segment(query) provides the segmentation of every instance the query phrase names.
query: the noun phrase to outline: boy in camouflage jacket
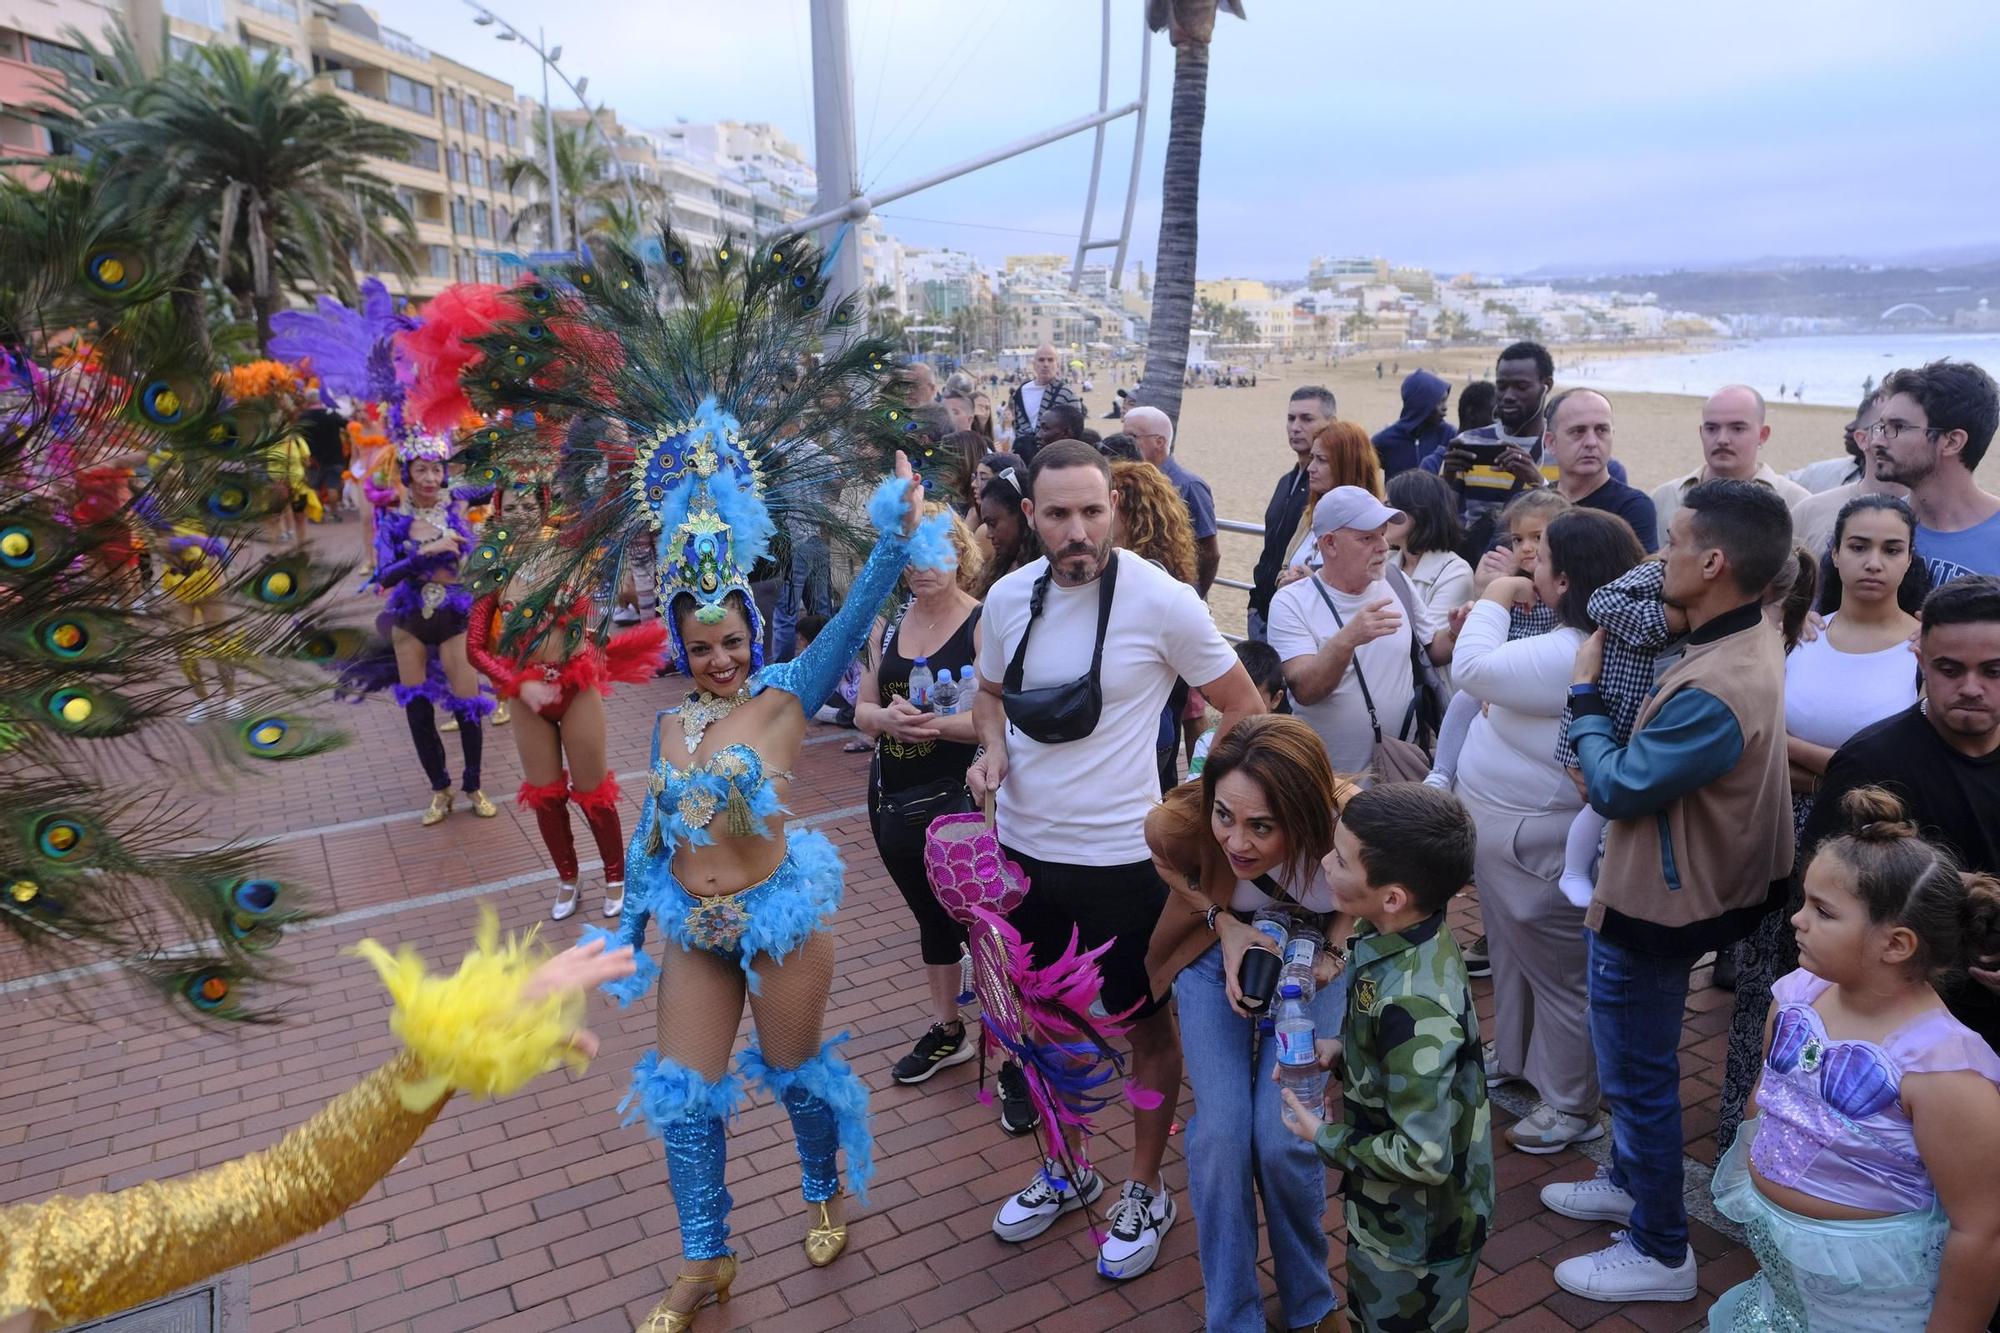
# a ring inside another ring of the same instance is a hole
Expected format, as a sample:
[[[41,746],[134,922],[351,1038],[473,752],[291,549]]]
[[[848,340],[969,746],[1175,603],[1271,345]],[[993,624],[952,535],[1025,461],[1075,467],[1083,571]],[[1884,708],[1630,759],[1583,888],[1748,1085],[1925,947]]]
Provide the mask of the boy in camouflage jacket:
[[[1339,1040],[1320,1042],[1322,1063],[1343,1073],[1341,1118],[1329,1123],[1285,1093],[1292,1131],[1313,1142],[1326,1163],[1344,1171],[1350,1297],[1361,1328],[1373,1333],[1428,1333],[1469,1328],[1471,1286],[1495,1202],[1490,1120],[1475,1009],[1461,955],[1445,923],[1445,905],[1472,877],[1474,830],[1456,796],[1421,784],[1392,784],[1357,795],[1346,805],[1324,868],[1338,908],[1364,920],[1351,945],[1349,1001]]]

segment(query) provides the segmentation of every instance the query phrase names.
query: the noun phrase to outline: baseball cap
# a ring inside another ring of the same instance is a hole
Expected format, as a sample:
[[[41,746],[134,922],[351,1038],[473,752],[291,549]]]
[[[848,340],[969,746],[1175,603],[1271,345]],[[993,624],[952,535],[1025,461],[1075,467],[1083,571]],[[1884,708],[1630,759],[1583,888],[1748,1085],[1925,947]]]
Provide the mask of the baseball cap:
[[[1404,517],[1403,513],[1385,504],[1365,489],[1354,486],[1338,486],[1329,491],[1315,506],[1312,519],[1312,532],[1315,537],[1343,528],[1369,531]]]

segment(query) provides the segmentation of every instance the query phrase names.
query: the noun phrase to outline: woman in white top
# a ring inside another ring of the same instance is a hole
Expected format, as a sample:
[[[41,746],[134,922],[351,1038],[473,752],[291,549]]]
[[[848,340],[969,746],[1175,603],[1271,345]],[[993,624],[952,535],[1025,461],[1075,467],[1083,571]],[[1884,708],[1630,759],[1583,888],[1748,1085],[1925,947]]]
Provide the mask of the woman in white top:
[[[1835,752],[1861,729],[1910,707],[1917,699],[1918,663],[1910,645],[1930,582],[1926,564],[1913,555],[1914,514],[1904,499],[1872,492],[1854,497],[1840,508],[1828,549],[1821,557],[1817,609],[1824,618],[1819,636],[1797,643],[1786,658],[1785,708],[1796,837],[1802,833],[1813,804],[1813,794]],[[1718,1143],[1724,1150],[1732,1142],[1763,1064],[1765,1028],[1772,983],[1798,967],[1796,936],[1789,924],[1794,909],[1770,913],[1736,949],[1736,992],[1718,1121]]]
[[[1398,474],[1388,484],[1387,503],[1404,516],[1391,522],[1386,535],[1399,567],[1434,624],[1445,625],[1451,612],[1473,598],[1474,570],[1456,551],[1467,539],[1458,515],[1456,496],[1437,474],[1413,468]],[[1449,690],[1453,688],[1449,667],[1438,667],[1438,674]]]
[[[1832,541],[1822,560],[1818,609],[1824,620],[1819,637],[1802,643],[1787,657],[1785,705],[1795,809],[1800,827],[1833,752],[1864,727],[1909,707],[1916,699],[1917,661],[1909,646],[1929,584],[1926,566],[1913,555],[1914,515],[1905,500],[1882,494],[1864,494],[1847,501],[1837,517]]]
[[[1459,634],[1453,665],[1457,689],[1487,705],[1466,739],[1456,773],[1457,790],[1477,824],[1476,878],[1492,963],[1495,1007],[1489,1079],[1527,1078],[1544,1103],[1507,1132],[1507,1139],[1522,1152],[1544,1154],[1599,1137],[1599,1091],[1587,1017],[1587,953],[1583,909],[1570,904],[1557,887],[1569,825],[1583,803],[1576,786],[1554,757],[1577,649],[1595,627],[1587,611],[1590,595],[1646,558],[1643,547],[1625,520],[1601,511],[1577,508],[1557,516],[1547,527],[1534,575],[1496,578],[1471,609]],[[1556,610],[1557,629],[1509,642],[1510,610],[1537,600]]]

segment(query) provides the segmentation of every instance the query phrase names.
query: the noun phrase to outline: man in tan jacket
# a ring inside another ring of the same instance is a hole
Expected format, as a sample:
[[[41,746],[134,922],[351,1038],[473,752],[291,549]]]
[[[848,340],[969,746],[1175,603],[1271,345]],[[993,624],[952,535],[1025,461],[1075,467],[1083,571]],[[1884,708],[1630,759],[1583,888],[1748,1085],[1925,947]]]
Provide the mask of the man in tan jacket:
[[[1625,747],[1617,745],[1598,686],[1602,630],[1577,653],[1571,733],[1591,806],[1611,821],[1587,923],[1590,930],[1589,994],[1591,1033],[1613,1131],[1612,1165],[1587,1181],[1545,1187],[1544,1204],[1569,1217],[1616,1221],[1627,1228],[1608,1249],[1563,1261],[1554,1272],[1559,1285],[1575,1294],[1609,1302],[1693,1299],[1698,1288],[1683,1199],[1679,1047],[1689,975],[1698,956],[1747,936],[1762,916],[1782,903],[1793,854],[1783,701],[1784,653],[1780,632],[1763,614],[1763,593],[1790,555],[1791,519],[1777,491],[1751,480],[1712,480],[1691,488],[1667,528],[1663,597],[1686,614],[1690,628],[1680,660],[1664,667]]]

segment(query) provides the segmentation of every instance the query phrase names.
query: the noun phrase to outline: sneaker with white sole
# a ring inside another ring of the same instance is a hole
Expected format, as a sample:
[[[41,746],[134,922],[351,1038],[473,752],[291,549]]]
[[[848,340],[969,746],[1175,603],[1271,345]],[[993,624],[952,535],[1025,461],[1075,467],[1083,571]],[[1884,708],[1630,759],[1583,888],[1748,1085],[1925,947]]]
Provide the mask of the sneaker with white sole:
[[[1536,1107],[1530,1115],[1506,1129],[1505,1138],[1516,1150],[1533,1155],[1548,1155],[1574,1145],[1602,1138],[1605,1130],[1599,1121],[1565,1113],[1545,1103]]]
[[[1691,1301],[1697,1296],[1697,1263],[1690,1246],[1679,1265],[1670,1265],[1649,1256],[1634,1245],[1627,1232],[1613,1232],[1613,1244],[1604,1249],[1563,1261],[1553,1270],[1556,1283],[1568,1292],[1592,1300],[1610,1303],[1638,1301],[1680,1302]]]
[[[1489,1045],[1483,1053],[1482,1060],[1486,1082],[1489,1089],[1523,1081],[1520,1075],[1505,1072],[1500,1068],[1496,1051]]]
[[[1000,1125],[1007,1134],[1018,1136],[1030,1133],[1040,1122],[1040,1115],[1030,1096],[1025,1076],[1012,1060],[1003,1063],[997,1079]]]
[[[1468,976],[1477,978],[1490,977],[1492,973],[1489,942],[1484,936],[1467,945],[1460,951]]]
[[[1178,1215],[1171,1194],[1163,1188],[1157,1192],[1136,1181],[1128,1181],[1110,1212],[1105,1235],[1099,1246],[1098,1273],[1113,1280],[1127,1280],[1141,1276],[1151,1268],[1157,1259],[1164,1238]]]
[[[1608,1168],[1600,1167],[1594,1175],[1584,1180],[1546,1185],[1539,1193],[1544,1206],[1564,1216],[1580,1220],[1599,1220],[1629,1223],[1636,1201],[1623,1189],[1611,1181]]]
[[[935,1023],[917,1041],[912,1051],[897,1062],[891,1075],[898,1084],[909,1085],[921,1084],[943,1069],[967,1062],[977,1056],[978,1042],[970,1038],[963,1021],[948,1025]]]
[[[996,1214],[992,1227],[994,1234],[1003,1241],[1021,1243],[1042,1234],[1063,1214],[1083,1207],[1097,1199],[1105,1189],[1102,1178],[1086,1168],[1080,1180],[1074,1184],[1064,1175],[1064,1169],[1052,1159],[1045,1159],[1034,1180],[1024,1189],[1004,1202]]]

